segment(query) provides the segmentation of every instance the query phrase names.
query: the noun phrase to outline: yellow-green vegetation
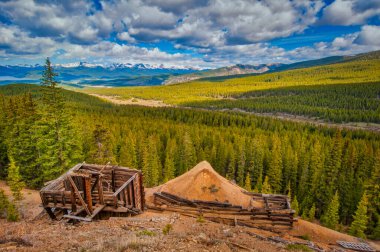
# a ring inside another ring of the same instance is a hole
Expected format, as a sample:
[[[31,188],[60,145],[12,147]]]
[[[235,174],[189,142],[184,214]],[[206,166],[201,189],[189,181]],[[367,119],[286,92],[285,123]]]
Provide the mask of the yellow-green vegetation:
[[[168,235],[173,228],[171,224],[166,224],[162,231],[164,235]]]
[[[187,83],[165,86],[143,87],[105,88],[86,88],[82,90],[87,93],[93,93],[107,95],[117,95],[127,99],[133,97],[145,99],[150,99],[161,100],[166,103],[178,105],[184,103],[232,97],[246,92],[293,86],[316,85],[341,84],[373,82],[380,80],[380,60],[369,60],[367,61],[356,61],[338,64],[321,66],[303,69],[299,69],[239,78],[228,79],[211,81],[212,80],[204,81],[200,80]]]
[[[199,215],[196,220],[198,223],[204,223],[205,221],[204,216],[203,215]]]
[[[150,230],[143,230],[139,232],[138,231],[137,236],[156,236],[156,233]]]
[[[299,244],[290,244],[286,246],[286,250],[290,251],[305,252],[310,252],[314,251],[305,245]]]

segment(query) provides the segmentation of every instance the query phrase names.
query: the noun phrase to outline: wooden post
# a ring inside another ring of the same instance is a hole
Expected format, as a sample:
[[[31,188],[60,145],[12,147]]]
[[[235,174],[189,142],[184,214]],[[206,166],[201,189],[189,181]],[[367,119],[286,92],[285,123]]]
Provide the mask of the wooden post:
[[[91,188],[91,177],[85,177],[84,180],[85,188],[85,192],[88,209],[90,212],[91,214],[93,211],[92,199]]]
[[[99,175],[98,184],[98,188],[99,200],[100,204],[104,205],[103,187],[102,182],[103,180],[102,175]]]
[[[73,186],[71,184],[71,192],[70,190],[71,196],[71,204],[72,204],[71,208],[72,212],[76,212],[77,210],[76,202],[75,193]]]
[[[71,175],[68,175],[67,177],[70,182],[72,186],[73,192],[74,190],[78,197],[78,198],[80,201],[85,210],[88,215],[91,215],[91,213],[88,208],[80,193],[75,184],[72,178],[71,179]]]

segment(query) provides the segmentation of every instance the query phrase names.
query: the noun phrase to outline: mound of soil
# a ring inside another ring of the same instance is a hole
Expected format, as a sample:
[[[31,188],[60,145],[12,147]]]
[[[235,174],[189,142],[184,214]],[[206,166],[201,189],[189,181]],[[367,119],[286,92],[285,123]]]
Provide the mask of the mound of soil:
[[[226,179],[217,173],[207,161],[202,161],[192,169],[180,176],[162,185],[152,188],[146,188],[146,200],[148,204],[153,202],[153,192],[165,192],[176,195],[180,197],[192,200],[214,201],[233,204],[231,205],[239,205],[246,208],[255,207],[260,207],[261,203],[252,201],[252,197],[243,193],[244,189]]]

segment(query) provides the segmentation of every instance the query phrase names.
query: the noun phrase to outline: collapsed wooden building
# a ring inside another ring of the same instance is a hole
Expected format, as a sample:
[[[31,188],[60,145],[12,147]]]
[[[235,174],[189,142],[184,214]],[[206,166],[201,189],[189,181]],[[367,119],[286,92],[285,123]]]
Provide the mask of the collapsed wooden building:
[[[292,227],[294,222],[298,220],[294,217],[295,211],[291,208],[289,200],[287,196],[283,195],[266,194],[243,192],[249,194],[253,200],[261,202],[263,206],[261,207],[255,207],[248,209],[240,205],[233,205],[229,203],[213,201],[189,200],[163,191],[154,193],[154,206],[148,206],[151,210],[176,212],[186,216],[199,217],[215,222],[222,223],[229,225],[238,225],[250,227],[255,227],[269,225],[273,226],[275,225]]]
[[[82,163],[75,166],[66,173],[55,180],[48,182],[46,186],[40,190],[40,194],[43,207],[52,219],[57,219],[57,215],[63,215],[64,218],[86,221],[91,221],[101,213],[135,215],[144,211],[145,203],[143,181],[143,177],[141,171],[119,166],[113,166],[107,165],[103,166],[99,165]]]

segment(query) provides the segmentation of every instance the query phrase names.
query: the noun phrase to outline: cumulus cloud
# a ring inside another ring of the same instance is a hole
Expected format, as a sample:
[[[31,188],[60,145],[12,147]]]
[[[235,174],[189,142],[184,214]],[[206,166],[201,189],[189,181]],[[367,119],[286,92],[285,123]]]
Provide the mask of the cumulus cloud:
[[[328,6],[321,0],[310,1],[302,0],[295,1],[287,0],[280,1],[270,0],[168,0],[164,1],[154,0],[123,0],[101,1],[97,4],[89,0],[14,0],[0,2],[0,55],[2,59],[13,57],[44,57],[54,55],[59,59],[67,61],[73,59],[138,63],[147,63],[175,65],[206,67],[215,67],[240,63],[254,64],[258,63],[287,62],[340,54],[351,54],[379,48],[380,35],[379,26],[365,25],[368,19],[378,16],[380,12],[380,1],[376,0],[359,1],[353,0],[337,0]],[[317,23],[341,25],[362,24],[360,32],[339,36],[331,42],[321,41],[310,46],[305,46],[290,50],[271,45],[271,40],[300,34]],[[169,53],[154,47],[154,42],[168,41],[176,48],[184,53]],[[154,48],[144,48],[141,44],[148,44]],[[318,20],[322,10],[322,20]]]
[[[355,40],[355,42],[361,45],[380,46],[380,26],[376,26],[367,25],[363,26],[361,32],[360,32]]]
[[[335,0],[332,4],[323,9],[323,16],[320,22],[322,24],[344,25],[348,25],[363,24],[370,18],[376,16],[380,16],[380,1],[376,0],[369,0],[365,1],[357,0]]]

